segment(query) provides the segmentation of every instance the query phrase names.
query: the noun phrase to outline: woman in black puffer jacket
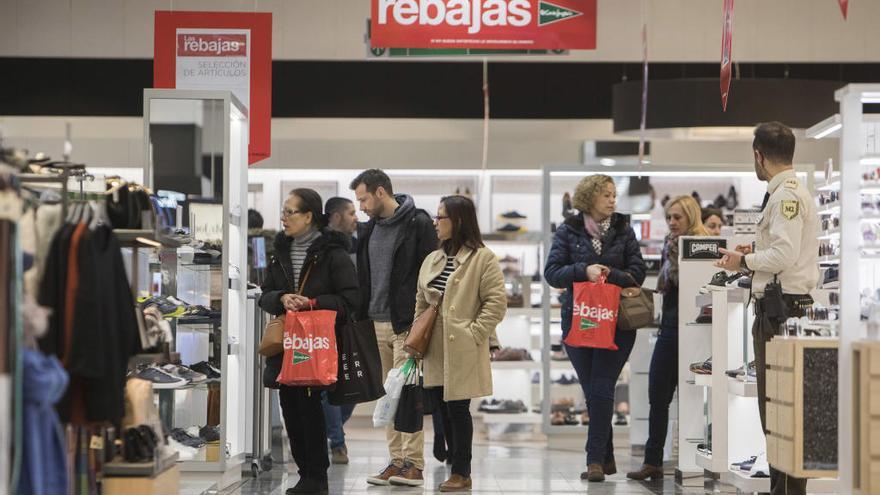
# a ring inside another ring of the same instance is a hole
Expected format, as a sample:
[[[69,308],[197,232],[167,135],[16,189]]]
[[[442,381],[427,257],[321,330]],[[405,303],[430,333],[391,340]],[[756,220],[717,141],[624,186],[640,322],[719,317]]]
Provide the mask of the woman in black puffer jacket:
[[[573,206],[581,213],[568,218],[556,232],[544,271],[545,280],[553,287],[566,289],[562,306],[562,320],[563,340],[568,336],[572,320],[572,290],[574,282],[596,281],[604,274],[608,282],[623,287],[640,286],[645,278],[646,269],[634,231],[623,216],[615,212],[616,190],[612,177],[598,174],[584,178],[579,184],[573,198]],[[615,389],[618,377],[631,352],[635,342],[636,332],[617,331],[615,338],[616,350],[571,347],[566,344],[566,351],[577,373],[586,399],[590,421],[586,446],[587,458],[587,470],[580,477],[591,481],[604,481],[605,476],[616,473],[612,439],[612,422]]]
[[[337,312],[336,327],[345,323],[360,301],[356,271],[349,255],[350,238],[340,233],[325,228],[321,196],[311,189],[295,189],[285,202],[282,212],[283,231],[275,239],[275,255],[270,265],[260,301],[261,308],[272,315],[280,315],[287,311],[332,310]],[[264,381],[267,386],[278,387],[281,406],[293,456],[299,469],[300,482],[287,493],[327,493],[328,448],[324,415],[321,402],[321,391],[308,387],[279,386],[275,381],[280,371],[283,355],[277,355],[267,359]]]

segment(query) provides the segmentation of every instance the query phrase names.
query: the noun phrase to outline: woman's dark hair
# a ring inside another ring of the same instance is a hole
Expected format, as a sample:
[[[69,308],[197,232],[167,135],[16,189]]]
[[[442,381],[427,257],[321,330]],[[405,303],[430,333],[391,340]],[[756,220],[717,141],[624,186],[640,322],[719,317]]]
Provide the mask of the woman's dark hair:
[[[475,250],[484,247],[477,218],[475,205],[472,200],[464,196],[454,195],[441,198],[441,202],[452,225],[452,238],[439,243],[441,248],[448,255],[455,255],[463,246]]]
[[[322,212],[323,204],[322,198],[317,192],[312,189],[306,188],[298,188],[290,191],[290,196],[295,196],[299,201],[299,210],[303,213],[312,213],[313,222],[316,227],[320,229],[326,226],[326,220]]]
[[[703,207],[702,210],[701,218],[704,224],[711,216],[717,216],[724,224],[725,220],[725,217],[723,213],[720,209],[712,207]]]

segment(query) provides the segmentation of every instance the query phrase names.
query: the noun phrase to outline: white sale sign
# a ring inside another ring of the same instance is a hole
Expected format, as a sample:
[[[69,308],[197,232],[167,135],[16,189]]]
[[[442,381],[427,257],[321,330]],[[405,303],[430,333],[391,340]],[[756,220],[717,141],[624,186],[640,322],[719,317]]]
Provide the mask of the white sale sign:
[[[245,106],[249,108],[250,82],[250,29],[176,29],[176,88],[181,89],[230,90]]]

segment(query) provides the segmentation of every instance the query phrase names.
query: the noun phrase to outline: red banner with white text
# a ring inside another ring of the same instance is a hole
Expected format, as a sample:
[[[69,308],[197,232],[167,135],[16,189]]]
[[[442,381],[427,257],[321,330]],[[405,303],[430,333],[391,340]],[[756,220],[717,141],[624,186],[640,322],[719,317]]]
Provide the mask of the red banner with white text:
[[[379,48],[472,49],[549,50],[596,49],[597,0],[371,0],[371,46]]]
[[[272,13],[155,11],[154,55],[154,88],[230,90],[248,110],[249,124],[249,165],[271,156],[271,113]]]

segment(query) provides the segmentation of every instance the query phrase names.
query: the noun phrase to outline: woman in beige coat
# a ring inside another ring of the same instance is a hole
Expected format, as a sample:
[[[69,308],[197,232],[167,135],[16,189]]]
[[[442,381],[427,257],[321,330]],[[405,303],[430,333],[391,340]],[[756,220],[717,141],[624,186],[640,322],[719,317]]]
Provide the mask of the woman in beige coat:
[[[473,424],[470,412],[470,399],[492,395],[492,378],[490,358],[490,338],[505,315],[507,303],[503,277],[496,255],[482,243],[474,205],[470,199],[462,196],[450,196],[442,198],[434,224],[442,246],[425,259],[420,270],[415,313],[416,317],[442,299],[436,322],[424,360],[424,387],[438,398],[452,430],[445,432],[451,444],[452,476],[440,486],[440,492],[471,490],[471,469]]]

